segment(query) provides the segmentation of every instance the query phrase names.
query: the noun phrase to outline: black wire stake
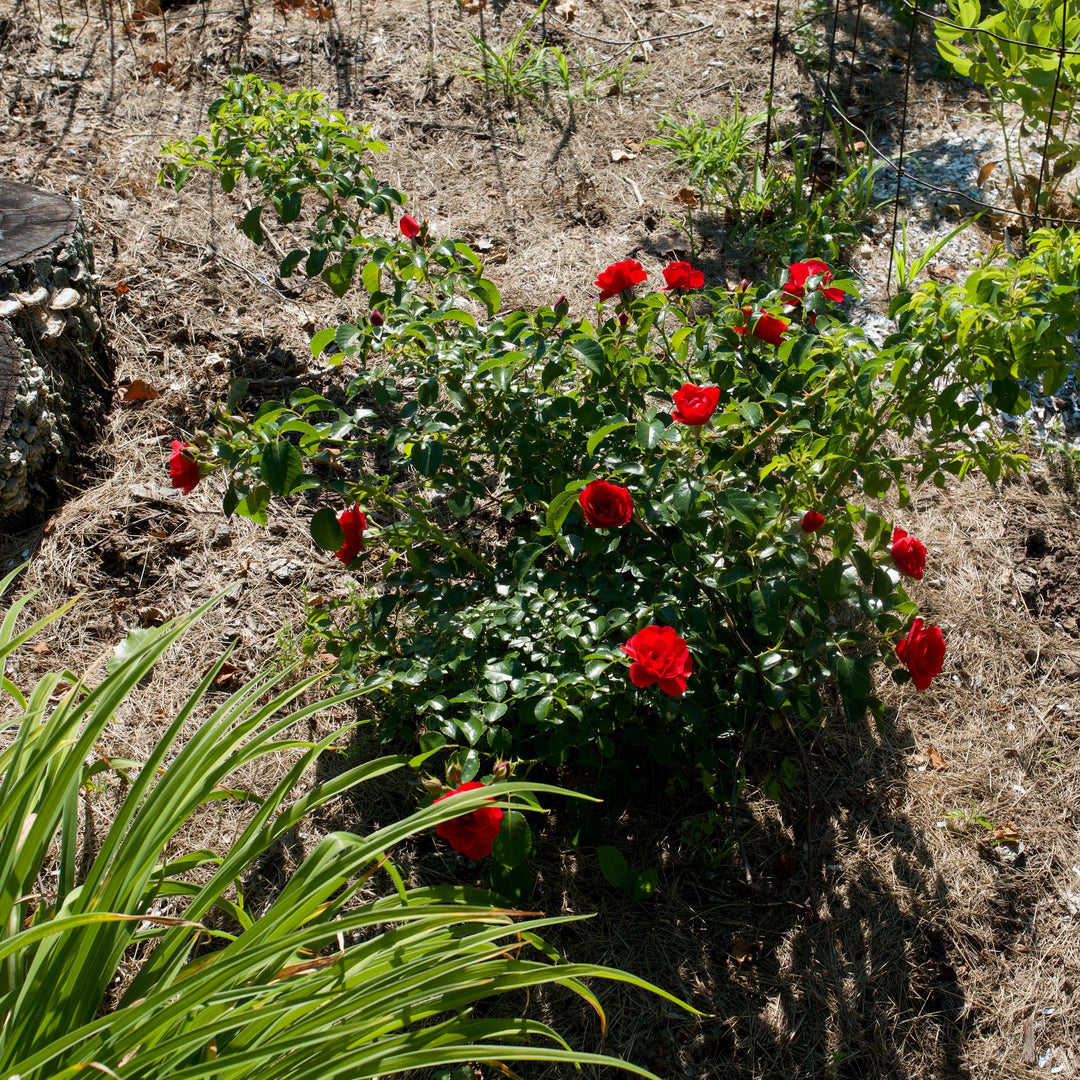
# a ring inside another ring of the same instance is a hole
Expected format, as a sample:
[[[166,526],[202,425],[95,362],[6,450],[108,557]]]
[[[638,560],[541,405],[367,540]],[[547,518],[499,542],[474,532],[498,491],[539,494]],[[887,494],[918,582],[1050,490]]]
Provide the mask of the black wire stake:
[[[824,140],[828,103],[831,97],[831,77],[834,69],[836,38],[840,9],[840,0],[834,0],[833,13],[829,47],[829,55],[826,76],[824,96],[821,105],[821,113],[816,146],[812,153],[809,181],[811,200],[815,189],[818,165]]]
[[[851,47],[851,58],[844,98],[845,108],[849,108],[851,104],[851,96],[856,60],[857,43],[860,31],[863,6],[863,0],[858,0],[856,11],[856,17]]]
[[[911,4],[912,17],[909,33],[906,59],[904,89],[899,144],[899,154],[897,164],[897,176],[894,200],[891,240],[885,286],[886,300],[890,294],[891,276],[893,268],[897,227],[903,174],[906,122],[908,110],[913,48],[919,13],[918,0]]]
[[[774,12],[774,24],[773,28],[769,85],[767,100],[767,117],[765,137],[765,145],[762,163],[762,173],[764,174],[768,167],[771,144],[772,126],[774,110],[773,99],[777,56],[780,40],[781,0],[776,0]]]
[[[1068,0],[1062,0],[1062,16],[1061,39],[1057,67],[1042,151],[1042,159],[1035,192],[1033,208],[1036,216],[1036,226],[1039,222],[1040,201],[1044,177],[1047,171],[1047,153],[1054,116],[1054,111],[1060,84],[1065,56],[1066,28],[1066,19],[1068,7]]]

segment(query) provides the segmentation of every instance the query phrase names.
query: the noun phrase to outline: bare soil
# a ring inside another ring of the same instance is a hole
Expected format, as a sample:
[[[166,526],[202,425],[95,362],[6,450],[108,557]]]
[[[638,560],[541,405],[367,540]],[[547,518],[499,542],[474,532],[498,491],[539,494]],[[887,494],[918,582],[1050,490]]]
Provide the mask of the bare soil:
[[[648,140],[662,115],[728,117],[737,91],[744,108],[759,111],[769,75],[772,8],[757,0],[576,0],[573,21],[545,14],[547,40],[599,62],[631,58],[621,89],[573,106],[555,92],[508,102],[476,80],[474,33],[505,42],[535,10],[517,0],[493,0],[481,10],[449,0],[351,0],[334,7],[210,0],[190,5],[103,0],[86,8],[44,0],[0,0],[0,172],[80,199],[94,243],[121,386],[141,378],[159,391],[157,400],[114,404],[107,428],[48,506],[6,527],[6,560],[32,559],[24,585],[39,589],[39,613],[78,593],[82,599],[14,669],[18,682],[48,668],[87,668],[133,627],[155,624],[235,585],[110,731],[108,752],[139,758],[227,642],[237,644],[225,686],[294,655],[307,600],[339,595],[349,586],[339,565],[311,549],[303,503],[278,508],[268,531],[221,514],[218,477],[183,497],[167,486],[169,441],[200,429],[237,375],[268,399],[303,384],[329,388],[349,374],[311,361],[310,334],[355,314],[318,283],[277,279],[274,253],[253,249],[237,228],[243,202],[196,178],[180,197],[154,185],[161,142],[206,131],[206,108],[233,65],[288,85],[320,86],[349,118],[371,124],[390,149],[377,168],[436,234],[465,237],[481,251],[507,305],[537,306],[565,293],[577,312],[592,304],[594,276],[613,260],[639,258],[652,273],[687,248],[670,195],[686,180]],[[1079,1075],[1080,767],[1080,521],[1068,459],[1038,460],[1031,478],[922,491],[897,520],[928,544],[931,567],[915,595],[949,641],[946,671],[925,694],[883,685],[888,710],[882,729],[833,727],[795,748],[783,734],[750,765],[759,778],[788,753],[801,763],[797,787],[776,803],[751,786],[737,810],[656,794],[603,825],[635,869],[659,869],[658,896],[636,903],[602,883],[593,847],[567,845],[556,813],[541,834],[536,905],[548,911],[598,912],[554,938],[572,959],[620,965],[682,996],[707,1015],[696,1021],[627,989],[599,988],[611,1018],[605,1047],[668,1078],[998,1078]],[[901,118],[907,31],[866,7],[851,86],[861,119],[895,135]],[[816,84],[792,47],[829,23],[793,28],[821,11],[786,9],[775,78],[785,131],[800,131]],[[717,215],[698,220],[699,262],[714,281],[762,272]],[[938,81],[921,30],[908,121],[932,126],[970,94]],[[408,781],[331,809],[311,827],[365,828],[414,805]],[[405,869],[423,880],[474,880],[478,869],[430,839],[399,853]],[[597,1020],[559,993],[529,1003],[582,1048],[601,1043]],[[877,227],[849,257],[879,305],[890,236]],[[313,833],[301,833],[266,872],[268,885],[302,858]],[[195,845],[227,843],[228,823],[221,818]],[[843,14],[838,39],[850,42],[855,16]],[[730,842],[737,827],[750,874]]]

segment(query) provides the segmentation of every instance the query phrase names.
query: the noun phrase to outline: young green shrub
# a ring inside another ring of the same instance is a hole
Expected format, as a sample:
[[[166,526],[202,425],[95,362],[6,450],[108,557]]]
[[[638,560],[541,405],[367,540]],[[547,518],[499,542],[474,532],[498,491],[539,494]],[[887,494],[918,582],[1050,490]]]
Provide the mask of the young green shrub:
[[[503,783],[456,795],[364,836],[339,831],[323,837],[261,916],[245,908],[240,883],[261,855],[316,807],[364,782],[410,763],[400,754],[357,765],[299,795],[296,788],[320,755],[332,752],[344,729],[312,742],[290,734],[305,717],[355,696],[355,691],[289,710],[312,679],[276,691],[283,674],[256,680],[213,707],[207,696],[221,665],[207,674],[144,762],[105,760],[95,748],[106,727],[166,650],[197,622],[206,607],[126,641],[97,685],[79,682],[67,672],[47,675],[27,694],[6,676],[1,686],[15,708],[2,724],[6,747],[0,754],[0,1009],[0,1075],[28,1080],[66,1080],[101,1075],[128,1080],[358,1079],[475,1060],[536,1060],[614,1065],[649,1077],[647,1071],[600,1054],[573,1052],[549,1025],[526,1019],[476,1019],[471,1006],[493,995],[553,982],[568,987],[600,1011],[583,977],[615,978],[675,999],[629,975],[607,968],[563,962],[537,935],[544,927],[567,920],[508,910],[487,894],[466,887],[406,888],[387,856],[397,843],[488,804],[510,809],[538,785]],[[237,771],[285,751],[297,758],[226,852],[179,850],[175,840],[198,810],[214,800],[249,797],[235,788]],[[98,849],[88,859],[83,800],[87,782],[111,769],[121,771],[125,795]],[[0,673],[10,654],[60,613],[16,633],[15,625],[30,596],[14,601],[0,627]],[[372,900],[363,889],[381,868],[395,884],[387,896]]]
[[[1003,133],[1010,187],[1017,209],[1039,214],[1064,212],[1057,196],[1080,160],[1080,141],[1077,137],[1074,114],[1080,95],[1080,11],[1063,0],[1005,0],[988,6],[985,16],[979,0],[949,0],[949,13],[953,21],[939,20],[934,23],[939,53],[955,72],[985,86],[993,113]],[[1025,144],[1045,155],[1037,162],[1025,152]],[[1014,106],[1022,112],[1018,119]]]

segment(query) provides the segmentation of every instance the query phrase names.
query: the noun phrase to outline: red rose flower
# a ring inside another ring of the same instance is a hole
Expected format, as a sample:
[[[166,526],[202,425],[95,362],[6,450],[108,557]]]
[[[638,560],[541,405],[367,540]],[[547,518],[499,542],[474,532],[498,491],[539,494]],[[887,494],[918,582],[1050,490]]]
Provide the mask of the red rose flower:
[[[753,335],[769,344],[778,346],[783,342],[785,333],[790,323],[767,313],[763,313],[752,323],[752,331]],[[745,333],[750,326],[748,321],[747,325],[734,327],[735,331],[741,334]],[[742,313],[748,320],[752,319],[752,311],[748,308],[743,308]]]
[[[647,275],[641,264],[635,260],[629,259],[612,264],[598,275],[595,284],[601,291],[599,300],[603,301],[622,292],[647,279]]]
[[[417,219],[408,214],[403,214],[399,223],[400,230],[407,239],[413,239],[419,234],[421,226]]]
[[[896,653],[901,662],[907,667],[917,690],[924,690],[928,688],[933,678],[941,672],[946,650],[946,644],[939,626],[924,627],[924,619],[916,618],[913,622],[907,637],[896,645]]]
[[[916,580],[922,580],[926,561],[926,549],[922,542],[915,538],[910,536],[902,528],[896,527],[893,532],[890,553],[894,563],[900,571]]]
[[[345,541],[342,547],[335,553],[335,557],[347,565],[359,554],[363,547],[363,534],[366,529],[366,517],[357,504],[343,511],[339,516],[337,520],[345,535]]]
[[[483,806],[459,817],[441,822],[436,826],[437,834],[447,840],[453,848],[471,859],[478,860],[490,855],[494,841],[500,830],[503,810],[497,807]],[[433,801],[437,803],[459,793],[484,788],[483,784],[477,781],[470,781]]]
[[[700,271],[693,269],[690,263],[683,261],[679,261],[670,264],[663,269],[663,275],[666,283],[664,287],[665,290],[681,289],[698,289],[703,287],[705,279],[704,274]]]
[[[184,452],[195,448],[189,444],[185,444],[177,440],[173,440],[171,453],[169,461],[169,470],[172,487],[181,489],[186,494],[193,490],[201,478],[200,469],[198,463]]]
[[[707,423],[716,410],[721,393],[719,387],[699,387],[688,383],[683,385],[672,396],[675,407],[673,420],[691,426],[701,426]]]
[[[800,521],[800,527],[804,532],[809,533],[815,532],[825,524],[826,519],[819,512],[812,510],[808,510]]]
[[[819,259],[811,259],[804,262],[795,263],[789,266],[789,277],[783,291],[800,300],[805,295],[806,283],[810,277],[820,277],[819,285],[825,298],[837,304],[844,300],[843,290],[823,288],[833,277],[831,270],[825,262]]]
[[[669,626],[650,625],[645,627],[620,647],[634,661],[629,668],[630,679],[637,688],[644,688],[659,682],[660,689],[670,696],[678,696],[686,692],[687,678],[692,674],[693,662],[685,641]]]
[[[634,506],[632,496],[627,488],[601,480],[593,480],[579,494],[578,500],[588,524],[596,528],[610,528],[625,525],[631,520]]]

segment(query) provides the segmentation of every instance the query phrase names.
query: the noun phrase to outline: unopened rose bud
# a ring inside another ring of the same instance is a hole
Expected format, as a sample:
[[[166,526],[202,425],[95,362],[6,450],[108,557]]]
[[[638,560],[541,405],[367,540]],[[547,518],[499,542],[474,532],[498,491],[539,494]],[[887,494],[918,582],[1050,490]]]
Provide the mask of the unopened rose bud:
[[[750,284],[748,279],[744,278],[740,281],[739,288],[739,294],[745,293],[748,289]]]
[[[508,780],[511,776],[513,767],[511,762],[505,761],[500,761],[496,763],[493,772],[493,781],[498,782]]]
[[[369,314],[369,318],[372,326],[377,327],[383,326],[385,322],[385,316],[377,309],[372,309]]]
[[[445,784],[440,780],[430,775],[425,775],[421,780],[421,786],[426,793],[433,795],[440,795],[444,793],[448,790]]]
[[[553,307],[555,315],[560,319],[564,318],[568,312],[569,308],[569,303],[566,295],[561,295],[556,301]]]
[[[447,784],[451,789],[455,789],[461,785],[462,781],[462,772],[460,763],[453,761],[448,766],[446,772],[446,780]]]
[[[618,314],[618,321],[621,328],[625,328],[628,324],[629,320],[629,315],[624,311]]]

